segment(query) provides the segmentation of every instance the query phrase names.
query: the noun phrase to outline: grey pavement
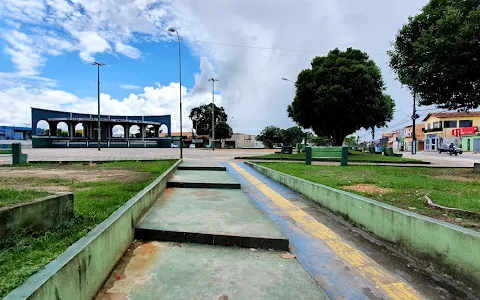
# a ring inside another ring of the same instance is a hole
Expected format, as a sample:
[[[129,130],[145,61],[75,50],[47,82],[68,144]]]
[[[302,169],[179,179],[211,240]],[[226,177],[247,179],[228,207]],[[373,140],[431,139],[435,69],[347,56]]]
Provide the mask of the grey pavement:
[[[22,152],[28,154],[28,161],[104,161],[127,160],[144,160],[167,159],[178,159],[180,156],[180,149],[176,148],[105,148],[99,151],[95,148],[23,148]],[[204,161],[208,160],[215,161],[224,161],[233,160],[235,156],[240,156],[263,155],[273,153],[275,150],[265,149],[218,149],[214,150],[208,149],[198,149],[184,148],[183,153],[185,161]],[[11,164],[11,155],[0,155],[0,164]]]
[[[474,154],[469,152],[461,154],[457,156],[450,156],[444,152],[440,154],[436,152],[426,152],[422,151],[417,153],[416,155],[412,155],[411,153],[403,152],[403,157],[408,158],[417,159],[430,162],[434,166],[459,167],[473,167],[474,163],[480,163],[480,154]]]

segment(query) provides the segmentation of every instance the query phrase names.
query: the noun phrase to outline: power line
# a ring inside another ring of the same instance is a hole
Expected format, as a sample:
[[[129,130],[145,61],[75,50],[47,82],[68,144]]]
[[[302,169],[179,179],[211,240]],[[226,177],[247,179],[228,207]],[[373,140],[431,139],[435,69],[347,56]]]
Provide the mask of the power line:
[[[322,54],[328,54],[329,51],[309,49],[296,49],[286,48],[268,47],[252,45],[229,43],[218,42],[214,41],[205,41],[187,38],[183,37],[182,40],[192,43],[208,44],[215,45],[242,48],[264,50],[270,50],[290,52],[315,53]],[[120,34],[125,34],[126,32],[121,30],[117,30],[105,28],[101,28],[93,26],[76,24],[68,24],[67,26],[71,28],[80,29],[78,30],[86,29],[90,29],[101,32],[108,32]],[[22,23],[22,25],[29,25],[32,27],[43,27],[47,28],[51,30],[53,29],[61,31],[70,35],[73,35],[64,27],[58,23],[34,24]],[[159,37],[158,35],[141,33],[139,32],[131,32],[132,36],[145,36],[157,38]],[[387,56],[387,53],[366,53],[370,56]],[[27,19],[38,21],[37,19],[22,16],[22,20]],[[155,27],[158,29],[164,30],[163,26],[162,28]]]

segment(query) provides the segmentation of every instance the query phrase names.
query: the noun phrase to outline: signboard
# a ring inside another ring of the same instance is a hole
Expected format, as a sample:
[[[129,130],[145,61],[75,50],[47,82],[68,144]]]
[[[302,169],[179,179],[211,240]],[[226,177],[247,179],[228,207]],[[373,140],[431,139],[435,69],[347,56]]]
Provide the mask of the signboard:
[[[472,135],[478,132],[478,126],[471,126],[473,127],[468,127],[456,129],[452,129],[452,135],[459,137],[465,135]]]

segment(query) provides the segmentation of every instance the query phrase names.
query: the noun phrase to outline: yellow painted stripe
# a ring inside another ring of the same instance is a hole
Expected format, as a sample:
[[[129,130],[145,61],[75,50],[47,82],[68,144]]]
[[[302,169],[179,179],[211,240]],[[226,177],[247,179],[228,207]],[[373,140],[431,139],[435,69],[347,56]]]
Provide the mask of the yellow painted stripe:
[[[372,283],[390,299],[403,300],[423,299],[423,297],[410,286],[395,276],[391,274],[381,266],[373,260],[347,243],[339,236],[307,213],[299,208],[252,175],[240,167],[235,163],[230,163],[231,166],[273,202],[278,206],[285,210],[292,219],[307,231],[326,245],[352,270],[364,278]]]

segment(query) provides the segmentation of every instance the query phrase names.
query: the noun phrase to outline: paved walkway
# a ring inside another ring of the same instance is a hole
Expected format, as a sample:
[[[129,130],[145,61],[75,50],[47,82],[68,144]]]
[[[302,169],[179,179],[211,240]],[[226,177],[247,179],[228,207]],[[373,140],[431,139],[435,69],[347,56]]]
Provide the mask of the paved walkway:
[[[102,148],[100,152],[94,148],[22,148],[22,152],[28,154],[29,161],[103,161],[126,160],[137,160],[178,159],[180,156],[180,149],[176,148]],[[183,157],[191,161],[200,162],[206,159],[218,161],[224,161],[232,159],[236,156],[240,156],[263,155],[272,153],[276,150],[266,149],[217,149],[213,151],[210,149],[199,149],[183,148]],[[11,164],[11,155],[0,155],[0,164]]]
[[[237,188],[238,182],[225,171],[225,167],[210,162],[210,167],[189,162],[181,165],[179,171],[168,181],[167,188],[136,228],[135,237],[143,242],[135,246],[124,257],[121,264],[116,268],[96,299],[213,299],[217,300],[240,299],[310,299],[324,299],[328,298],[321,288],[294,258],[281,258],[289,249],[288,239],[256,206],[244,192]]]

